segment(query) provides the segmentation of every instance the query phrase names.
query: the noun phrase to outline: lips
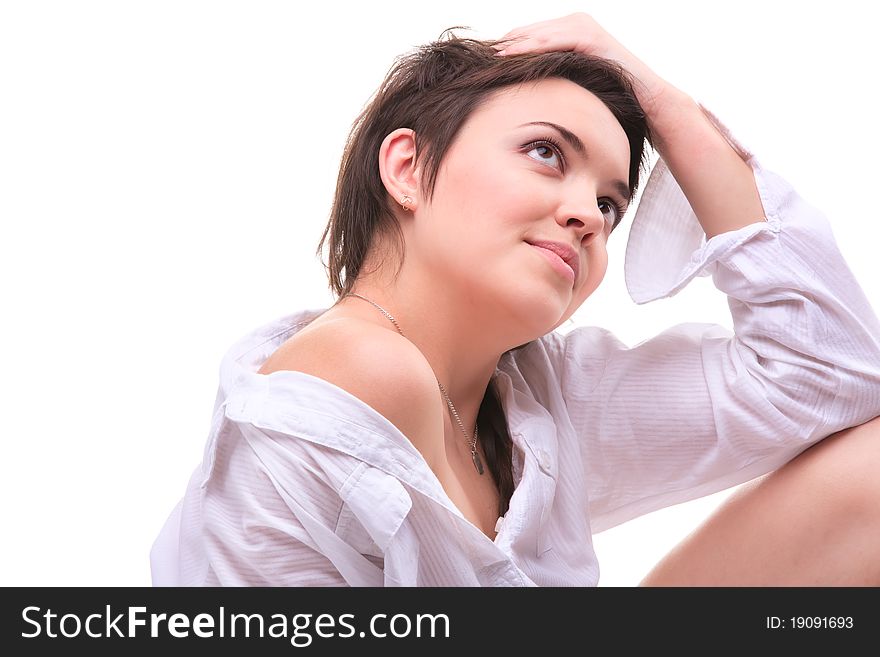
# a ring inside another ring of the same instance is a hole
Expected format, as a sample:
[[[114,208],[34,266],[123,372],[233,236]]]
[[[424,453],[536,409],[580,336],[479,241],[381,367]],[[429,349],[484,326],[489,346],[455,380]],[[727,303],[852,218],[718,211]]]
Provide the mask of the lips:
[[[559,256],[564,262],[570,266],[574,273],[575,282],[578,280],[579,268],[579,254],[573,247],[565,243],[545,240],[527,240],[528,244],[549,250]]]

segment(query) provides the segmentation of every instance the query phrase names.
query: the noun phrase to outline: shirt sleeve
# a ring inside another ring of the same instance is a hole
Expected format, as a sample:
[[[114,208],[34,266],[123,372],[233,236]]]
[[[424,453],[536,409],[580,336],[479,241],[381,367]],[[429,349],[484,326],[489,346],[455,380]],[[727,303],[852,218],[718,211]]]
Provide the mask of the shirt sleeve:
[[[704,111],[752,167],[767,219],[706,239],[686,199],[661,159],[655,167],[644,192],[627,247],[626,281],[636,304],[674,295],[696,276],[711,276],[715,286],[727,295],[734,331],[716,324],[680,323],[630,348],[606,331],[582,326],[564,335],[563,397],[581,445],[594,533],[646,513],[722,490],[776,469],[812,444],[837,431],[863,423],[880,414],[880,321],[837,247],[827,218],[798,195],[787,181],[765,168],[733,138],[716,117]]]

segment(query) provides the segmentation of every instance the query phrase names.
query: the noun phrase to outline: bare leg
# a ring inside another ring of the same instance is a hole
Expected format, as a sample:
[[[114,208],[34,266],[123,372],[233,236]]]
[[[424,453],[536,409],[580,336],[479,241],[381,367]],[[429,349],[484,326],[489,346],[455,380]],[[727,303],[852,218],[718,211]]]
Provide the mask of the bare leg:
[[[657,564],[641,582],[641,586],[880,586],[880,422],[879,418],[832,434],[779,469],[742,486],[707,519]]]

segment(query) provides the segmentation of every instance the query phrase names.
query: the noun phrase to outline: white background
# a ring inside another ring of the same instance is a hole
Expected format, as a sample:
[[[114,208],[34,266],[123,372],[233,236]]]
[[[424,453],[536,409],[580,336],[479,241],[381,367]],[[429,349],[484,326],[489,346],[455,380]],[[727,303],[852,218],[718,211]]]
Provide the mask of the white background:
[[[30,2],[0,3],[0,276],[2,297],[0,401],[3,443],[0,475],[3,533],[0,585],[149,585],[149,546],[199,461],[209,425],[220,360],[231,343],[256,326],[297,309],[328,306],[332,300],[316,250],[327,217],[341,151],[348,128],[397,55],[435,38],[448,26],[471,26],[470,37],[495,38],[516,26],[586,10],[653,69],[712,109],[757,156],[830,217],[838,244],[876,309],[880,307],[875,244],[880,240],[880,217],[872,201],[878,148],[875,64],[880,55],[869,3],[604,1],[600,2],[318,2]],[[732,328],[725,297],[701,277],[674,298],[636,307],[622,281],[623,251],[631,214],[611,241],[608,277],[575,316],[576,323],[606,326],[630,346],[680,321],[712,321]],[[602,569],[601,585],[634,585],[660,557],[729,495],[729,491],[660,511],[594,537]]]

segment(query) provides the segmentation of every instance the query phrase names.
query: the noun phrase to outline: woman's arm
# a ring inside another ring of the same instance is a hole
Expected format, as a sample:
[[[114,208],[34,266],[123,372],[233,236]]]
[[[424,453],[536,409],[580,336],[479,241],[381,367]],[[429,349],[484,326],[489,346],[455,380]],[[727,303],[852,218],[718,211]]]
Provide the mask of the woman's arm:
[[[581,450],[593,533],[658,509],[714,493],[775,470],[830,434],[867,422],[880,414],[880,321],[836,245],[827,217],[805,201],[786,180],[761,166],[757,159],[730,144],[736,142],[725,125],[648,71],[583,14],[522,29],[520,45],[526,49],[574,49],[627,62],[640,98],[659,135],[658,146],[707,234],[716,237],[684,255],[680,269],[639,294],[650,299],[670,297],[696,276],[710,274],[716,288],[727,295],[735,332],[715,324],[684,322],[630,348],[605,329],[583,325],[563,335],[553,332],[541,338],[554,373],[544,387],[551,390],[556,380]],[[683,213],[679,197],[657,196],[658,182],[653,191],[647,188],[639,212],[663,220],[666,201],[675,202],[671,212]],[[766,213],[766,224],[750,215],[749,200],[754,193],[756,206]],[[586,33],[595,38],[592,49],[579,40]],[[726,204],[737,212],[712,211]]]
[[[572,50],[614,60],[623,65],[634,77],[637,97],[645,111],[654,137],[655,145],[687,198],[708,239],[718,234],[738,229],[766,219],[751,168],[705,116],[696,101],[660,77],[609,34],[589,14],[577,13],[568,16],[514,29],[502,38],[515,41],[509,45],[499,46],[501,55],[560,50]]]

